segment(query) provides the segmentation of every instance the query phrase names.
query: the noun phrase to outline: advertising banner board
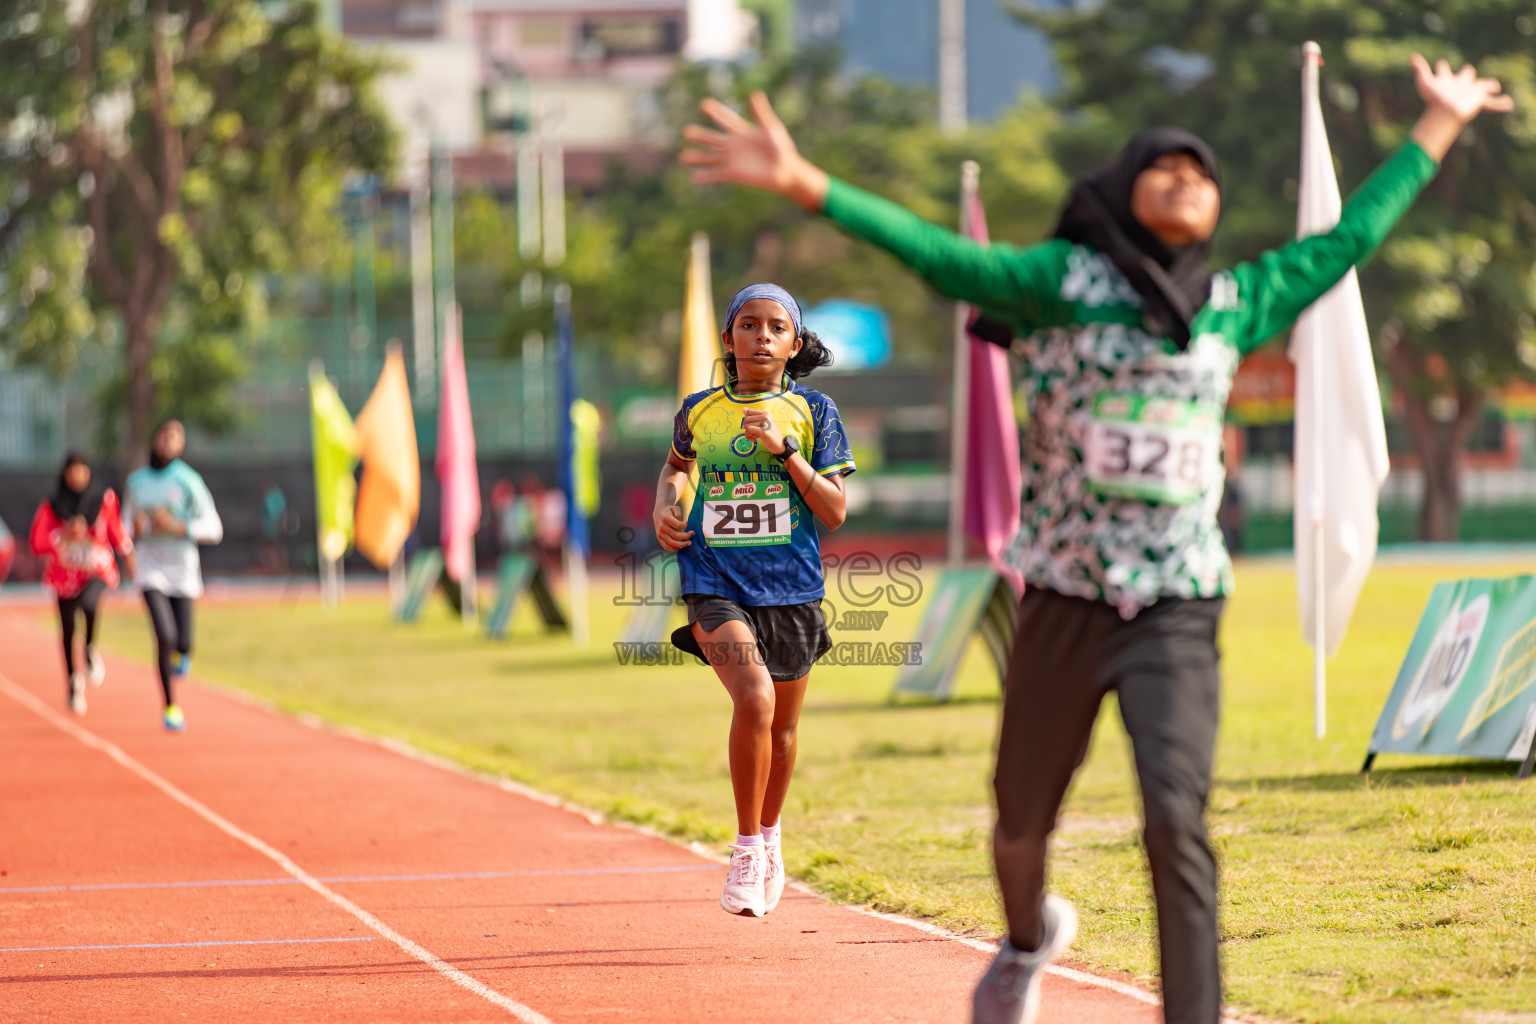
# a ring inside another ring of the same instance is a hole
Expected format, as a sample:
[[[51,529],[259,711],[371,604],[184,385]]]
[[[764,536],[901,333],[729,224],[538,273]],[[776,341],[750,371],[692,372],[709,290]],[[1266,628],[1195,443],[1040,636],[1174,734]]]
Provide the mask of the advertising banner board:
[[[649,587],[632,599],[633,608],[623,628],[620,639],[626,643],[659,643],[668,639],[675,608],[683,608],[684,604],[681,594],[680,573],[675,553],[654,552],[644,560]],[[637,568],[637,586],[640,575]]]
[[[1432,594],[1371,739],[1365,767],[1369,768],[1376,754],[1384,752],[1457,756],[1522,762],[1521,777],[1530,775],[1536,738],[1536,575],[1500,579],[1472,579],[1438,584]]]
[[[952,694],[956,672],[972,636],[979,633],[985,642],[1001,681],[1005,674],[1017,615],[1018,601],[1009,583],[990,567],[969,567],[944,570],[934,585],[916,637],[922,653],[920,664],[901,667],[892,696],[904,694],[925,696],[942,701]]]

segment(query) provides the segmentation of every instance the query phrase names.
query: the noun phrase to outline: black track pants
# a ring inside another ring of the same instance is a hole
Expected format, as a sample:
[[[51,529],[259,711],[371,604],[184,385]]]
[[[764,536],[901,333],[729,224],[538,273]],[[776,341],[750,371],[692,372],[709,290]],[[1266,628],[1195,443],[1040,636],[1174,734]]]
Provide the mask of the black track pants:
[[[1007,677],[995,785],[998,814],[993,851],[1011,938],[1020,948],[1034,948],[1042,938],[1041,911],[1047,843],[1068,785],[1084,757],[1102,698],[1116,690],[1122,718],[1131,741],[1144,804],[1145,840],[1158,916],[1160,961],[1166,1024],[1218,1024],[1221,1011],[1215,861],[1207,840],[1204,818],[1218,719],[1219,679],[1216,634],[1224,600],[1163,599],[1126,622],[1111,605],[1031,589],[1023,599]]]
[[[190,655],[192,639],[192,598],[168,595],[156,590],[144,590],[143,594],[157,643],[157,662],[166,705],[174,704],[173,681],[173,668],[176,655]]]
[[[62,641],[67,673],[73,675],[77,669],[74,647],[77,614],[83,615],[85,623],[85,645],[89,649],[94,643],[98,603],[106,584],[100,578],[91,578],[79,594],[69,598],[58,596],[58,605],[61,623]]]

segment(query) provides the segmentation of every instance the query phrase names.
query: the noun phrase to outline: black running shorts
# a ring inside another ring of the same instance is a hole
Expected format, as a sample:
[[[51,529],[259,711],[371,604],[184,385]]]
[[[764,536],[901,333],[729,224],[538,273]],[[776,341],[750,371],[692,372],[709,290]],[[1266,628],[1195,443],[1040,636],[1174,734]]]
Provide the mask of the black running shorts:
[[[786,682],[806,676],[815,662],[832,647],[820,602],[772,606],[744,606],[721,596],[709,594],[685,594],[689,625],[672,632],[672,643],[680,649],[713,664],[723,658],[754,657],[751,651],[722,650],[704,653],[693,634],[691,626],[697,622],[708,632],[731,620],[747,623],[757,642],[756,659],[766,667],[773,682]]]

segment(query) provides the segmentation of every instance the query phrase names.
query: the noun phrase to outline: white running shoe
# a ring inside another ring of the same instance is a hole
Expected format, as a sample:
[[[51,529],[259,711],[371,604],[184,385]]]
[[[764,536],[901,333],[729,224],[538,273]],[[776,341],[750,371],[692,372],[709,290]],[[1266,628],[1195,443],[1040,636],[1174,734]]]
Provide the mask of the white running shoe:
[[[85,678],[82,673],[76,672],[71,674],[69,679],[70,693],[70,708],[76,715],[82,715],[88,710],[84,692]]]
[[[973,994],[972,1024],[1034,1024],[1039,1015],[1044,969],[1070,946],[1077,929],[1078,915],[1070,903],[1054,894],[1044,896],[1042,912],[1045,939],[1037,950],[1025,952],[1014,949],[1005,936],[997,955]]]
[[[98,687],[104,682],[106,675],[106,668],[103,657],[93,648],[87,648],[88,680],[91,686]]]
[[[733,846],[727,881],[720,900],[721,906],[729,913],[738,915],[760,917],[765,914],[764,890],[764,870],[767,859],[762,845]]]
[[[766,857],[766,864],[764,884],[764,913],[771,912],[776,908],[783,894],[786,880],[781,841],[765,843]]]

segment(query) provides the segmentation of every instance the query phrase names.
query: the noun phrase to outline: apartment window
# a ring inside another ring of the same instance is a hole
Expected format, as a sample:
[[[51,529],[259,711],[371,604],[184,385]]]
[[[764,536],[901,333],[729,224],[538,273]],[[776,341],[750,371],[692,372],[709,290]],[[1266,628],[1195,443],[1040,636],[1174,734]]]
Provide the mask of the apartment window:
[[[681,24],[677,19],[658,17],[615,17],[586,20],[582,26],[582,37],[584,48],[599,48],[607,56],[671,55],[680,52],[682,39]]]
[[[521,20],[519,36],[522,46],[531,49],[551,49],[564,48],[567,44],[567,23],[565,19],[556,17],[530,17]]]

